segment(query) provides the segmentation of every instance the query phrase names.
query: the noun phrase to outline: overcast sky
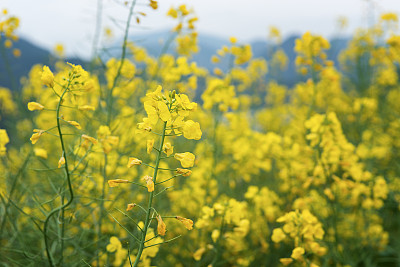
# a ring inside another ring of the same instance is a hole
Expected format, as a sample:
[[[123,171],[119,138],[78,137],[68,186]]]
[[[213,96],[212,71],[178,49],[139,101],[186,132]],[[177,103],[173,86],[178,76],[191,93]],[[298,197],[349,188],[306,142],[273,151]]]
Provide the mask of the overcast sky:
[[[370,21],[380,13],[389,11],[400,14],[400,0],[257,0],[159,0],[159,9],[154,11],[147,6],[149,0],[139,0],[135,10],[147,13],[146,17],[142,19],[141,26],[132,28],[131,34],[147,33],[152,31],[173,28],[174,22],[165,15],[169,8],[184,3],[189,7],[193,7],[199,19],[197,26],[200,33],[208,33],[223,37],[236,36],[242,43],[254,39],[266,39],[269,26],[273,25],[278,27],[285,36],[295,33],[302,33],[308,30],[315,33],[330,37],[338,32],[337,21],[340,16],[346,17],[349,22],[349,28],[343,33],[349,35],[355,28],[367,26]],[[21,20],[20,35],[45,48],[52,49],[56,43],[64,44],[69,55],[76,55],[85,56],[89,55],[95,26],[97,6],[98,0],[0,0],[0,8],[7,8],[10,14],[18,16]],[[103,0],[103,7],[102,26],[112,28],[116,39],[124,34],[115,24],[115,20],[121,23],[127,20],[128,9],[120,4],[122,0]]]

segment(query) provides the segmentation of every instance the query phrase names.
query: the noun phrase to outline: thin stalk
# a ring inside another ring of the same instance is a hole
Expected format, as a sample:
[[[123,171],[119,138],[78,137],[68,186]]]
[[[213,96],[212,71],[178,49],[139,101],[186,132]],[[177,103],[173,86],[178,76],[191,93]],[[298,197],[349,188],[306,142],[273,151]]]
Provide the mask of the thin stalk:
[[[98,46],[100,38],[100,36],[102,21],[103,0],[97,0],[96,22],[95,28],[93,41],[92,46],[92,57],[91,55],[92,60],[96,57],[97,53]]]
[[[132,15],[133,17],[133,10],[136,3],[136,0],[134,0],[131,5],[125,30],[125,31],[122,50],[121,61],[116,75],[114,79],[113,84],[109,91],[108,98],[109,99],[107,117],[107,125],[111,125],[110,124],[112,117],[112,108],[113,100],[112,93],[117,84],[118,80],[119,79],[121,75],[122,67],[123,67],[126,55],[127,42],[129,31]]]
[[[98,240],[97,245],[97,254],[100,250],[101,252],[101,233],[102,221],[104,210],[105,189],[106,185],[107,177],[106,169],[108,162],[108,158],[106,153],[104,153],[104,159],[103,174],[102,191],[100,203],[100,208],[97,229]],[[99,266],[100,262],[100,260],[98,256],[97,258],[97,266]]]
[[[4,212],[4,214],[0,228],[0,235],[2,235],[8,213],[8,209],[10,205],[11,200],[14,192],[15,192],[16,186],[19,179],[19,178],[23,172],[25,170],[30,158],[31,154],[31,151],[27,156],[23,164],[19,170],[16,176],[14,177],[10,192],[8,199],[8,201],[5,205]]]
[[[112,114],[113,98],[112,94],[114,89],[116,86],[121,75],[122,68],[124,64],[126,55],[127,42],[129,31],[132,15],[133,17],[133,10],[137,0],[134,0],[131,4],[126,26],[125,31],[122,49],[121,61],[118,67],[117,73],[113,81],[112,87],[108,90],[108,94],[107,99],[108,100],[107,107],[107,118],[106,125],[110,126],[112,118]],[[107,176],[106,169],[108,163],[107,154],[104,154],[103,178],[102,188],[102,192],[100,206],[100,211],[98,221],[98,230],[97,235],[98,233],[97,251],[101,250],[101,245],[100,241],[103,213],[104,215],[104,207],[105,189],[107,180]],[[97,265],[99,265],[99,256],[97,259]]]
[[[145,247],[144,245],[146,240],[145,240],[150,220],[150,215],[152,208],[152,203],[154,195],[154,191],[150,192],[147,211],[146,213],[146,217],[144,225],[144,228],[141,237],[141,241],[139,247],[138,253],[137,253],[135,261],[133,265],[134,267],[138,266],[143,250]],[[158,172],[160,160],[161,160],[161,153],[165,138],[165,135],[167,122],[164,122],[164,124],[161,138],[160,139],[160,144],[159,149],[157,155],[156,164],[154,170],[153,181],[155,185]]]
[[[62,149],[62,154],[65,159],[65,163],[64,168],[68,186],[70,197],[67,202],[58,207],[50,212],[47,216],[44,225],[44,231],[43,229],[46,251],[49,263],[51,267],[55,266],[53,260],[50,250],[50,246],[47,235],[48,225],[51,218],[54,214],[62,210],[63,210],[71,204],[74,198],[74,196],[71,182],[70,175],[68,168],[68,162],[63,136],[61,129],[60,116],[60,110],[62,101],[64,96],[68,90],[70,83],[63,92],[60,97],[57,107],[56,115],[57,119],[57,128],[59,133],[59,137]],[[63,257],[63,251],[61,251],[61,257],[59,265],[61,266]],[[64,225],[64,218],[62,218],[62,225]],[[63,235],[60,240],[63,242]],[[62,234],[64,233],[62,230]]]
[[[180,235],[178,236],[177,236],[166,241],[154,244],[147,246],[144,247],[147,248],[159,245],[165,244],[177,239],[181,237],[181,235]]]

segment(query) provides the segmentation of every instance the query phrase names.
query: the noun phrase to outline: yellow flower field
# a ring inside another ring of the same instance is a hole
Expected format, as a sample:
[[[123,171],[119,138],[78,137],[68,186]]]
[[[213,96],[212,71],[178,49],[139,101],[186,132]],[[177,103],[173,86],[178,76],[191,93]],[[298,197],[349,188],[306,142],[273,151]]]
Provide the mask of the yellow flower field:
[[[19,82],[21,90],[0,87],[0,266],[321,266],[400,266],[400,37],[397,14],[385,12],[371,28],[358,30],[338,57],[339,66],[327,58],[331,45],[325,37],[306,32],[295,42],[296,66],[301,81],[290,87],[280,84],[277,78],[287,65],[288,58],[280,47],[281,37],[278,28],[271,28],[271,38],[278,46],[270,61],[253,57],[252,47],[233,37],[209,59],[215,66],[213,72],[201,67],[191,57],[199,51],[196,13],[187,5],[172,7],[166,15],[177,23],[158,57],[150,56],[144,48],[128,40],[129,28],[147,18],[139,12],[157,12],[158,1],[152,0],[138,6],[134,0],[126,3],[129,12],[119,57],[111,57],[104,63],[99,56],[82,65],[72,64],[63,59],[63,46],[57,46],[58,56],[52,65],[36,65]],[[20,19],[4,9],[0,16],[0,49],[18,57],[24,54],[12,47],[18,40],[17,31]]]

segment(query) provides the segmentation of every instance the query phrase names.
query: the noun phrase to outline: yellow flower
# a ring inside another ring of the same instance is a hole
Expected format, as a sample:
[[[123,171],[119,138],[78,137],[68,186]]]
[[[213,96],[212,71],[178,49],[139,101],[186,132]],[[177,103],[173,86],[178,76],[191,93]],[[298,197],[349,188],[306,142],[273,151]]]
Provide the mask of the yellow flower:
[[[88,105],[81,105],[83,106],[79,106],[78,109],[78,110],[83,111],[90,111],[88,110],[94,111],[95,109],[95,107]]]
[[[291,258],[298,260],[299,260],[303,257],[302,256],[305,252],[304,248],[300,247],[297,247],[293,249],[292,253]]]
[[[200,124],[191,120],[187,120],[189,121],[186,121],[182,129],[183,134],[185,138],[189,139],[200,140],[202,135],[202,132],[200,128]]]
[[[280,261],[284,266],[286,266],[293,262],[293,259],[291,258],[281,258]]]
[[[111,253],[112,253],[121,249],[122,248],[122,244],[121,243],[117,237],[114,236],[110,238],[110,244],[107,245],[106,250]]]
[[[44,106],[39,103],[35,102],[29,102],[28,105],[28,110],[32,111],[37,110],[43,110],[44,108]]]
[[[158,101],[157,105],[160,119],[164,121],[164,122],[169,120],[171,119],[171,115],[167,106],[164,102],[160,101]]]
[[[127,207],[126,211],[129,211],[133,209],[136,205],[135,203],[131,203],[127,205]]]
[[[398,21],[398,17],[397,14],[393,13],[386,13],[382,14],[380,18],[382,19],[380,20],[387,21],[391,21],[396,22]]]
[[[136,158],[130,157],[128,161],[127,167],[130,168],[135,165],[141,165],[142,163],[142,161]]]
[[[137,124],[139,129],[144,131],[151,132],[152,128],[152,124],[150,122],[149,118],[145,118],[144,117],[143,122]]]
[[[59,168],[63,167],[61,166],[65,164],[65,159],[63,155],[59,160],[58,164],[58,168]]]
[[[119,137],[117,136],[107,136],[106,138],[101,141],[103,147],[103,151],[107,154],[111,151],[113,146],[117,146],[119,142]]]
[[[167,15],[168,16],[172,17],[173,18],[177,18],[178,16],[177,10],[175,10],[175,9],[171,7],[168,12]]]
[[[108,136],[111,135],[111,132],[108,126],[101,125],[97,131],[97,135],[99,139],[104,139]]]
[[[187,9],[185,4],[179,6],[179,11],[181,11],[182,15],[185,16],[189,14],[189,11]]]
[[[157,231],[159,235],[164,236],[165,236],[166,230],[166,226],[162,219],[163,218],[159,215],[156,217],[158,222]]]
[[[0,129],[0,156],[1,156],[5,155],[6,151],[6,148],[5,146],[8,142],[9,144],[9,138],[5,129]]]
[[[46,150],[41,148],[35,148],[34,151],[35,156],[41,157],[42,158],[47,159],[48,155]]]
[[[196,156],[189,152],[186,152],[182,153],[176,153],[174,156],[174,158],[180,161],[182,166],[182,167],[186,168],[193,167],[195,158],[195,157]]]
[[[14,57],[19,58],[21,55],[21,50],[16,48],[15,49],[14,48],[12,52],[14,56]]]
[[[188,169],[177,168],[176,171],[178,174],[183,174],[181,175],[186,177],[191,175],[192,173],[192,171]]]
[[[153,177],[151,177],[147,175],[143,177],[143,181],[144,180],[146,181],[146,185],[148,190],[148,192],[153,192],[154,190],[154,186]]]
[[[154,0],[150,0],[150,4],[149,4],[152,9],[156,10],[158,7],[158,2]]]
[[[216,243],[218,239],[220,236],[220,230],[216,229],[214,229],[211,234],[211,237],[214,243]]]
[[[171,143],[168,142],[164,144],[163,147],[163,152],[167,154],[167,156],[170,156],[173,152],[173,145],[172,147]]]
[[[54,85],[54,76],[52,72],[51,71],[48,66],[43,66],[43,71],[41,76],[41,80],[43,84],[49,87],[53,87]]]
[[[273,230],[273,233],[271,238],[273,242],[278,243],[285,239],[286,237],[285,233],[283,232],[281,228],[278,228]]]
[[[108,183],[109,187],[116,187],[120,185],[118,184],[125,183],[129,183],[129,180],[121,179],[116,179],[114,180],[108,180]]]
[[[211,57],[211,62],[214,63],[219,63],[220,61],[219,57],[214,55]]]
[[[206,252],[206,248],[203,247],[199,249],[194,252],[193,257],[196,261],[199,261],[202,257],[202,255]]]
[[[35,132],[31,137],[30,139],[32,144],[35,144],[41,136],[45,131],[43,130],[34,129],[33,132]]]
[[[154,144],[154,139],[148,139],[147,142],[147,153],[150,154],[153,148]]]
[[[188,230],[192,230],[193,228],[193,221],[189,219],[181,217],[182,216],[176,216],[175,218],[181,222]]]
[[[74,126],[78,129],[81,129],[81,127],[79,123],[75,121],[67,121],[68,123]]]
[[[197,108],[197,103],[193,102],[190,102],[190,101],[187,95],[183,94],[177,94],[175,98],[180,109],[178,112],[179,115],[185,117],[189,115],[189,111],[195,111]]]
[[[57,56],[62,57],[64,57],[65,53],[65,50],[63,45],[61,44],[56,44],[54,48],[54,52],[55,52]]]
[[[82,134],[82,138],[85,140],[92,142],[93,145],[94,143],[94,145],[98,143],[98,141],[94,138],[84,134]]]
[[[214,68],[213,73],[218,76],[222,76],[223,75],[223,71],[219,68]]]
[[[235,37],[230,37],[229,40],[231,44],[235,44],[237,42],[237,38]]]
[[[11,48],[12,46],[12,41],[8,39],[4,42],[4,46],[7,48]]]

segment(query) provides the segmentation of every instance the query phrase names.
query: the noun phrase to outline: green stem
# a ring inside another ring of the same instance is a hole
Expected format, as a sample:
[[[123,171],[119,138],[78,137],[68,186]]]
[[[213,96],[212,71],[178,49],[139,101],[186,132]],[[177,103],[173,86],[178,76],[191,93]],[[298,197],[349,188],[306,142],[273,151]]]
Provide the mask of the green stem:
[[[52,210],[47,216],[44,225],[44,231],[43,229],[46,251],[49,263],[51,267],[55,266],[53,260],[50,250],[50,245],[48,239],[47,232],[49,223],[52,216],[59,211],[63,210],[71,204],[74,198],[70,175],[68,168],[68,162],[62,131],[61,132],[60,114],[59,116],[62,101],[64,96],[68,90],[70,84],[69,83],[63,92],[58,103],[57,108],[56,117],[57,115],[57,128],[59,133],[59,137],[62,149],[62,154],[65,159],[65,163],[64,168],[67,179],[68,186],[70,197],[66,203]],[[62,264],[62,259],[63,251],[61,251],[60,267]],[[64,218],[62,218],[62,225],[64,225]],[[63,235],[60,240],[63,242]],[[62,234],[64,233],[62,230]],[[63,248],[63,243],[62,246]]]
[[[143,231],[141,234],[141,241],[139,247],[138,253],[137,253],[135,261],[133,265],[134,267],[138,266],[143,250],[145,247],[144,245],[146,240],[145,240],[150,220],[150,215],[152,208],[152,203],[154,195],[154,191],[150,192],[147,211]],[[161,138],[160,139],[160,144],[157,156],[156,163],[154,170],[153,180],[154,184],[156,184],[156,180],[159,167],[159,163],[161,159],[161,153],[165,138],[165,135],[167,122],[164,122],[164,124]]]
[[[19,178],[25,169],[29,161],[31,155],[31,151],[27,156],[22,166],[19,170],[16,176],[14,177],[10,192],[8,199],[8,201],[5,205],[4,210],[4,214],[0,228],[0,234],[2,235],[8,213],[8,209],[10,205],[13,194],[15,191],[17,183],[19,179]]]
[[[104,158],[103,175],[102,191],[100,205],[100,211],[99,213],[97,235],[98,235],[97,250],[97,254],[101,249],[101,233],[102,221],[104,210],[105,189],[105,188],[107,180],[107,176],[106,169],[108,163],[108,159],[107,154],[104,154]],[[100,266],[100,260],[98,256],[97,259],[97,266]]]
[[[133,15],[133,10],[136,3],[136,0],[134,0],[131,5],[126,26],[125,31],[122,50],[121,61],[116,75],[114,79],[113,84],[109,91],[108,98],[109,99],[107,117],[107,125],[111,125],[110,124],[112,117],[112,110],[113,98],[112,93],[117,84],[119,78],[120,78],[123,65],[125,60],[126,54],[127,41],[128,37],[131,20],[131,19]]]
[[[93,41],[92,46],[92,54],[91,58],[93,61],[97,54],[98,44],[99,44],[101,28],[102,20],[103,0],[97,0],[96,22],[95,28]]]

